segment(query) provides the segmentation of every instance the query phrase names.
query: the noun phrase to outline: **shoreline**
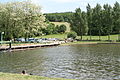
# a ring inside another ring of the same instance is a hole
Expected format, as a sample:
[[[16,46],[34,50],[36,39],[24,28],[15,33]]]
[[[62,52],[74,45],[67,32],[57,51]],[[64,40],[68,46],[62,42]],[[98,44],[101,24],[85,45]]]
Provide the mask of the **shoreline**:
[[[1,48],[0,47],[0,51],[11,51],[9,52],[13,51],[17,51],[30,50],[42,47],[48,47],[57,46],[62,45],[60,46],[71,45],[78,45],[76,44],[81,45],[79,44],[83,45],[96,44],[120,44],[120,42],[109,42],[95,41],[91,42],[93,41],[78,41],[76,42],[61,43],[59,42],[54,43],[56,42],[44,44],[23,44],[16,46],[12,46],[10,49],[8,46]]]
[[[85,45],[94,44],[120,44],[120,42],[106,42],[98,41],[100,42],[94,41],[96,42],[91,42],[87,41],[89,42],[83,41],[78,41],[76,42],[72,42],[61,44],[62,45],[78,45],[76,44],[80,45],[79,44]]]
[[[57,78],[51,78],[42,76],[30,75],[24,75],[20,74],[6,73],[0,72],[0,80],[74,80],[76,79],[71,79]]]

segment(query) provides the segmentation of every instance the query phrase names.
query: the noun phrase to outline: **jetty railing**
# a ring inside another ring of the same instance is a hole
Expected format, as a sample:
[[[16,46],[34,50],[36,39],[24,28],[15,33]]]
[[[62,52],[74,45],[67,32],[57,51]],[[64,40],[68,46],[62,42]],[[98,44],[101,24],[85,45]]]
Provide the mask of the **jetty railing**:
[[[2,50],[11,49],[12,47],[12,42],[10,41],[0,41],[0,52]],[[7,48],[6,46],[7,44]],[[4,46],[5,46],[5,47],[4,48]]]
[[[33,44],[29,44],[29,43],[24,45],[24,43],[21,45],[15,45],[13,44],[12,46],[12,42],[4,42],[4,44],[8,44],[7,47],[4,47],[0,48],[0,51],[9,50],[22,49],[28,49],[26,48],[30,49],[31,48],[44,47],[57,46],[61,44],[59,43],[54,43],[40,44],[41,43]],[[2,42],[2,44],[3,44],[3,43]]]

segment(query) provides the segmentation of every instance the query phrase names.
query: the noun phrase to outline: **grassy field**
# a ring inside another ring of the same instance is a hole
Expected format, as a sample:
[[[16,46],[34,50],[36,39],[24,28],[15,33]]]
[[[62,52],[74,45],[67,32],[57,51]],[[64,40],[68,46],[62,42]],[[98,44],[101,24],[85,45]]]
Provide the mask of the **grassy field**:
[[[38,38],[67,38],[67,34],[51,34],[53,35],[48,35],[37,37]]]
[[[66,32],[70,32],[70,23],[64,22],[50,22],[56,25],[62,25],[62,24],[66,25],[67,29]]]
[[[56,34],[52,35],[42,36],[42,38],[67,38],[67,34]],[[53,23],[56,25],[62,25],[63,24],[67,26],[67,28],[66,32],[70,32],[70,23],[64,22],[50,22]],[[118,40],[118,35],[111,35],[110,38],[110,40]],[[83,36],[83,40],[90,40],[90,36]],[[99,36],[92,36],[92,40],[99,40]],[[108,40],[108,36],[101,36],[101,40]],[[79,38],[80,38],[80,36],[76,37]]]
[[[110,40],[118,40],[118,35],[110,35]],[[92,40],[99,40],[99,36],[92,36]],[[101,36],[101,40],[108,40],[108,36]],[[88,40],[86,39],[90,40],[90,36],[83,36],[83,40]],[[80,36],[76,37],[79,38],[80,38]]]
[[[67,33],[65,34],[57,34],[49,35],[41,36],[38,38],[64,38],[62,39],[67,38]],[[110,40],[118,40],[118,35],[110,35]],[[83,36],[83,40],[90,40],[90,36]],[[99,36],[92,36],[92,40],[99,40]],[[108,36],[101,36],[101,40],[108,40]],[[80,36],[78,36],[77,39],[80,39]]]
[[[69,79],[55,78],[50,78],[37,76],[28,75],[16,74],[4,73],[0,73],[0,80],[72,80],[74,79]]]

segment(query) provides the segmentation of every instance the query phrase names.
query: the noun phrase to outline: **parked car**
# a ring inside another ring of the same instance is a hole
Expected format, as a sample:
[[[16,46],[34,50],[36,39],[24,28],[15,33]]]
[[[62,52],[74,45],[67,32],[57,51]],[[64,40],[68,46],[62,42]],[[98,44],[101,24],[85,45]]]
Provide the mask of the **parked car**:
[[[50,38],[47,40],[52,41],[57,41],[59,39],[55,38]]]
[[[21,42],[25,42],[25,38],[17,38],[16,41]]]
[[[31,43],[35,42],[35,38],[29,38],[28,37],[27,42],[33,42]]]
[[[43,42],[42,41],[41,37],[40,39],[35,39],[35,42],[39,43]]]

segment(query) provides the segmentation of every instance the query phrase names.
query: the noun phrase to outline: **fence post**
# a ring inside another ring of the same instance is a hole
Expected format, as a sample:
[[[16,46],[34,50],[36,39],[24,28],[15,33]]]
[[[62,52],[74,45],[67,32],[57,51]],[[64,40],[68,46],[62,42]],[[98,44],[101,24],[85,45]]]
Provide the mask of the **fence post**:
[[[11,49],[12,48],[11,43],[10,41],[9,45],[9,49]]]

